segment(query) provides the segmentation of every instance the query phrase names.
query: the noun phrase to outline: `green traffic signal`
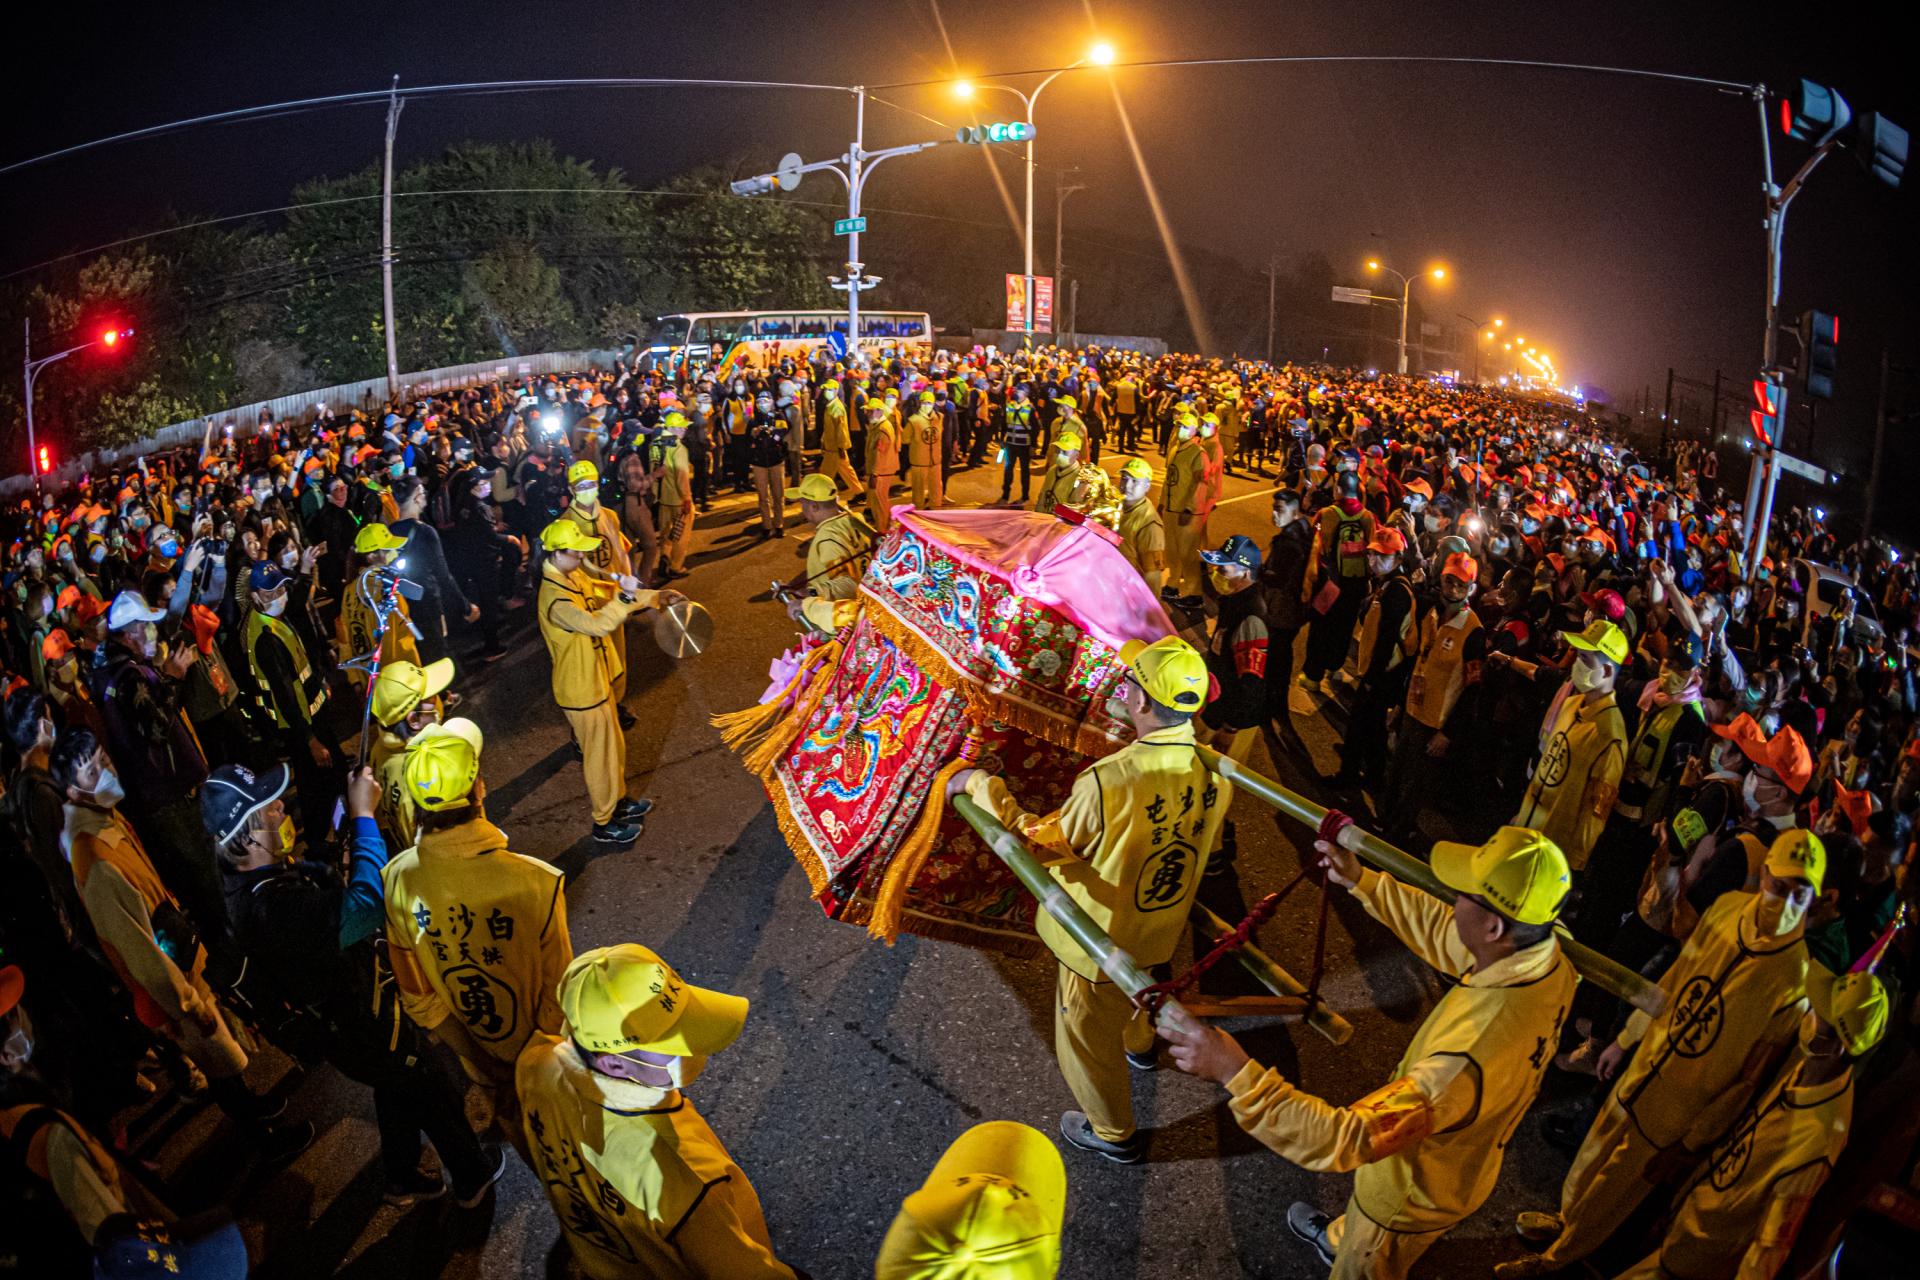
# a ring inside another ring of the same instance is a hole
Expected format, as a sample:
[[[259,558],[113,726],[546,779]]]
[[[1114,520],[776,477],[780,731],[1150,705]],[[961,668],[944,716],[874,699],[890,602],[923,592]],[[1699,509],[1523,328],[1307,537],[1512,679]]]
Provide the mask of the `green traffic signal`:
[[[968,144],[985,144],[1029,142],[1037,133],[1031,122],[1013,121],[960,127],[956,132],[956,141]]]

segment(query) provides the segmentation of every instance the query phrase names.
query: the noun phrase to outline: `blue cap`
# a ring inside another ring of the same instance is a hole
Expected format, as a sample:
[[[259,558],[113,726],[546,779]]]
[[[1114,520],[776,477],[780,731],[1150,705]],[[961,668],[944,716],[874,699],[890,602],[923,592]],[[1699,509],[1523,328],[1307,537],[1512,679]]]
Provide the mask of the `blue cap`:
[[[1262,561],[1260,549],[1252,539],[1243,535],[1233,535],[1227,539],[1218,551],[1202,551],[1199,558],[1208,564],[1220,566],[1235,565],[1252,570],[1258,570]]]
[[[250,590],[273,591],[289,578],[278,566],[269,561],[262,561],[255,564],[250,573],[249,582]]]
[[[401,420],[397,414],[391,413],[387,413],[384,417],[382,422],[383,428],[390,428],[398,424]]]

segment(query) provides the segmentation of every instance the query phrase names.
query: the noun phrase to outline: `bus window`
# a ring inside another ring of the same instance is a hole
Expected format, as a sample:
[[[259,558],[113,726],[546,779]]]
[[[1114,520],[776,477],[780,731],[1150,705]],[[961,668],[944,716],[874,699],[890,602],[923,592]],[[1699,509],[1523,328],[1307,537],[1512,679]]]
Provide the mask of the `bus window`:
[[[645,345],[649,347],[676,347],[684,345],[687,341],[689,325],[685,316],[665,316],[654,320],[647,336]]]
[[[900,324],[900,336],[918,339],[924,339],[929,337],[929,323],[927,317],[922,314],[916,314],[903,317]]]
[[[755,336],[765,339],[784,339],[793,337],[795,332],[793,316],[785,315],[761,315],[755,325]]]
[[[702,319],[694,322],[693,321],[691,342],[695,345],[706,346],[715,340],[712,335],[712,325],[710,321]]]
[[[894,323],[891,318],[883,315],[868,314],[861,317],[861,337],[866,338],[882,338],[894,336]]]
[[[796,315],[793,336],[801,338],[824,338],[829,332],[828,317],[823,313],[813,313]]]
[[[844,337],[848,334],[848,322],[845,316],[839,316],[833,322],[832,331]]]

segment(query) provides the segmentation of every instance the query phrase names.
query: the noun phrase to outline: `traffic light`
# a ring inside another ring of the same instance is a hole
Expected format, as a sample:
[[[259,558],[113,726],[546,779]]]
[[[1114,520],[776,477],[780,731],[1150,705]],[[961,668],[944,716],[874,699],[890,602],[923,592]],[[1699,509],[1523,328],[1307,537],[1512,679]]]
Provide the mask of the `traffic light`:
[[[730,187],[734,194],[742,196],[751,196],[769,193],[779,189],[779,184],[776,176],[771,174],[763,174],[747,179],[731,182]]]
[[[1850,107],[1840,95],[1829,87],[1802,79],[1797,90],[1781,100],[1782,128],[1788,137],[1801,141],[1818,142],[1846,127],[1852,117]]]
[[[38,470],[43,474],[50,473],[53,469],[49,446],[43,444],[37,447],[37,462]]]
[[[1802,347],[1803,389],[1810,398],[1832,399],[1833,381],[1837,368],[1838,316],[1815,309],[1804,312],[1799,319],[1799,331]]]
[[[1029,141],[1037,135],[1033,124],[1023,121],[1013,121],[961,127],[956,132],[956,140],[961,143],[978,144],[1016,143]]]
[[[1784,425],[1786,408],[1784,388],[1765,379],[1757,379],[1751,384],[1756,407],[1750,411],[1750,419],[1755,436],[1764,447],[1772,447]]]
[[[1857,159],[1870,175],[1890,186],[1897,187],[1900,183],[1908,153],[1909,136],[1907,130],[1886,119],[1877,112],[1869,112],[1856,122],[1851,144]]]

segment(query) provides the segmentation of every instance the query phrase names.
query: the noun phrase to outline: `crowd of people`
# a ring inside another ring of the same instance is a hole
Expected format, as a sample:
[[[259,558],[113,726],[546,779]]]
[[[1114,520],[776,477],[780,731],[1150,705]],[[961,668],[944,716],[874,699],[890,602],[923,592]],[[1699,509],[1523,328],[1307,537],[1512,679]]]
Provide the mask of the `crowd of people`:
[[[1160,1019],[1174,1065],[1227,1086],[1237,1121],[1295,1164],[1356,1175],[1339,1219],[1296,1204],[1286,1223],[1338,1276],[1398,1275],[1492,1192],[1505,1148],[1551,1070],[1589,1084],[1543,1124],[1574,1156],[1559,1203],[1515,1224],[1536,1247],[1501,1274],[1544,1274],[1612,1251],[1631,1275],[1777,1275],[1828,1253],[1864,1189],[1911,1153],[1915,946],[1896,926],[1920,882],[1906,873],[1920,798],[1920,702],[1907,645],[1920,621],[1915,571],[1884,543],[1842,544],[1818,512],[1784,509],[1751,566],[1744,519],[1702,455],[1642,459],[1555,399],[1342,370],[1111,351],[933,352],[838,364],[824,351],[759,367],[609,368],[208,431],[199,449],[153,454],[24,500],[3,515],[5,795],[0,860],[0,1113],[9,1187],[60,1208],[7,1229],[49,1277],[171,1253],[211,1276],[246,1272],[232,1229],[176,1216],[163,1186],[125,1152],[127,1110],[158,1092],[211,1100],[267,1163],[293,1160],[315,1135],[246,1077],[263,1044],[372,1089],[386,1200],[484,1202],[513,1150],[545,1186],[577,1269],[598,1276],[785,1276],[750,1182],[681,1091],[744,1029],[746,1001],[692,985],[639,942],[574,954],[560,873],[487,819],[484,727],[460,715],[460,663],[497,661],[530,610],[582,769],[592,842],[621,850],[640,840],[653,801],[626,795],[625,622],[678,604],[697,522],[725,492],[753,495],[762,540],[811,525],[805,574],[780,594],[807,628],[833,631],[899,501],[938,508],[956,472],[989,467],[1003,501],[1095,520],[1167,606],[1178,635],[1122,653],[1129,673],[1110,708],[1138,739],[1088,770],[1060,814],[1027,814],[989,772],[966,770],[952,784],[1081,870],[1061,878],[1143,965],[1170,962],[1186,911],[1135,913],[1102,886],[1130,888],[1152,851],[1128,808],[1205,782],[1195,746],[1316,768],[1301,725],[1323,719],[1340,746],[1322,798],[1422,858],[1457,897],[1448,905],[1360,865],[1332,822],[1307,861],[1455,983],[1379,1091],[1341,1106],[1306,1093],[1218,1031]],[[877,1246],[881,1276],[1053,1275],[1068,1190],[1058,1149],[1029,1127],[993,1121],[956,1141]],[[1159,1065],[1153,1030],[1071,938],[1042,933],[1061,961],[1056,1051],[1076,1109],[1060,1125],[1069,1146],[1125,1165],[1142,1159],[1128,1074]],[[1649,1014],[1577,980],[1558,930],[1661,983],[1667,1008]],[[1271,539],[1210,536],[1227,475],[1271,487]],[[1227,866],[1231,789],[1210,786],[1192,842]],[[1868,1118],[1906,1143],[1847,1143]],[[466,1090],[485,1096],[488,1128],[468,1125]]]

